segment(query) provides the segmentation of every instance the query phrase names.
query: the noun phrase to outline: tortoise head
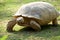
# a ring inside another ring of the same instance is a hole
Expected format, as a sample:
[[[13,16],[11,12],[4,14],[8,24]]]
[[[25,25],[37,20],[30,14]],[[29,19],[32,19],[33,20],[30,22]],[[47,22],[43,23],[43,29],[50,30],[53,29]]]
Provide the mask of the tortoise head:
[[[29,24],[29,19],[22,17],[18,17],[17,20],[18,25],[23,26],[28,26]]]
[[[17,20],[18,25],[19,25],[23,26],[24,24],[24,18],[22,17],[18,17]]]

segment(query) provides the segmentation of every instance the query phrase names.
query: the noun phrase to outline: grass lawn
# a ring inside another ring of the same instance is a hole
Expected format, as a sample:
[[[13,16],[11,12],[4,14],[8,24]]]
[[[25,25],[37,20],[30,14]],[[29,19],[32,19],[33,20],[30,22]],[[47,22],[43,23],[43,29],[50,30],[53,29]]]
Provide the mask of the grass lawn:
[[[48,26],[39,32],[35,32],[30,30],[28,32],[27,30],[29,29],[25,28],[24,28],[20,26],[16,25],[14,28],[15,31],[16,29],[16,32],[14,32],[10,33],[6,31],[6,26],[8,22],[12,17],[12,16],[18,9],[21,5],[31,2],[38,1],[43,1],[48,2],[55,6],[55,7],[59,12],[60,10],[60,0],[0,0],[0,40],[60,40],[60,21],[59,22],[60,18],[59,16],[58,19],[58,23],[59,25],[56,27],[52,26]]]

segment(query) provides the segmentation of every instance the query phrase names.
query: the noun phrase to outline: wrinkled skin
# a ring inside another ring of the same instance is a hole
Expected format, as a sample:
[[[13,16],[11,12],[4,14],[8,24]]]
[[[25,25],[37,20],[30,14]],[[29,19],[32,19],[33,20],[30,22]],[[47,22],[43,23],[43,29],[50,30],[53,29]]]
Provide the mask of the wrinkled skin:
[[[13,30],[14,32],[13,27],[17,24],[21,26],[31,27],[32,28],[36,31],[42,30],[41,29],[41,28],[38,22],[36,22],[36,20],[30,18],[22,17],[17,17],[19,18],[14,18],[14,19],[8,22],[7,27],[7,31],[12,32]]]

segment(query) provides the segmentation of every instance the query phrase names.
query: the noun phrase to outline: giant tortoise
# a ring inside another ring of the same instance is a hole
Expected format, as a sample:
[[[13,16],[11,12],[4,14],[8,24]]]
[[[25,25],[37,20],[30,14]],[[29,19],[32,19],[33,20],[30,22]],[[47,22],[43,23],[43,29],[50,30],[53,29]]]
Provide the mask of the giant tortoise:
[[[57,25],[58,24],[57,21],[57,17],[59,16],[59,12],[54,8],[55,7],[50,4],[51,3],[44,2],[34,2],[26,4],[25,4],[20,7],[17,12],[13,15],[13,19],[12,20],[8,22],[7,27],[7,31],[13,31],[13,26],[14,28],[15,24],[17,24],[21,26],[31,27],[33,29],[37,31],[40,31],[41,29],[41,25],[47,25],[50,21],[51,23],[51,20],[53,25]]]

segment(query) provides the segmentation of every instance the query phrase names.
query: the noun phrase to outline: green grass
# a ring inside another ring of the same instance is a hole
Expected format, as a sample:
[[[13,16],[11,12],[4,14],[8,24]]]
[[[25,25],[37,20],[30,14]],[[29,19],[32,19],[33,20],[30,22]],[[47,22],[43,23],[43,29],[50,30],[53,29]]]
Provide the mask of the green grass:
[[[5,35],[1,38],[0,39],[1,40],[6,40],[8,36],[9,35]]]
[[[14,27],[14,31],[15,30],[17,31],[15,32],[10,33],[6,31],[6,26],[8,22],[12,17],[13,13],[14,15],[15,13],[19,8],[21,5],[31,2],[38,1],[43,1],[48,2],[55,6],[55,7],[59,12],[60,10],[60,0],[54,0],[56,1],[52,0],[0,0],[0,40],[60,40],[60,20],[59,22],[60,18],[60,17],[58,17],[58,21],[59,25],[56,27],[52,26],[48,26],[41,31],[40,32],[36,32],[29,30],[31,31],[26,31],[28,30],[23,28],[23,27],[17,25]]]

